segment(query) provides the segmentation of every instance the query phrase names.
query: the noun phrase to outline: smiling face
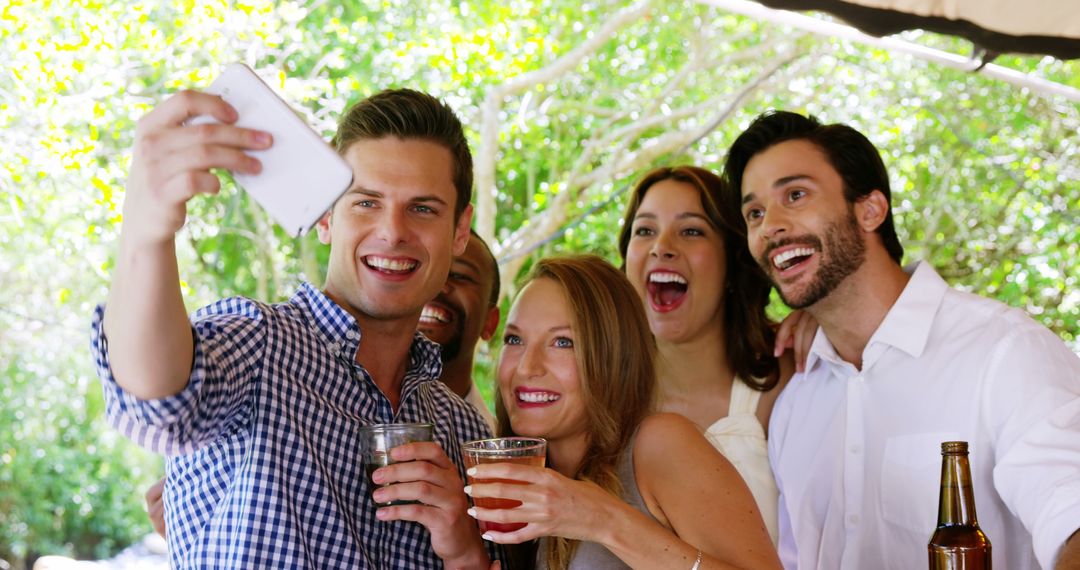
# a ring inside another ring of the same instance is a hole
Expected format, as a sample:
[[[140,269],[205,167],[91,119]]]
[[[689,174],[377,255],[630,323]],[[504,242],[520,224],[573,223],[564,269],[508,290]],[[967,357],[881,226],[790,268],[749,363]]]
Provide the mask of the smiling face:
[[[566,440],[581,441],[586,440],[587,418],[581,387],[570,306],[562,287],[551,278],[538,278],[527,283],[510,310],[504,332],[504,344],[497,368],[499,391],[514,433],[524,436],[546,437],[552,445]]]
[[[454,360],[465,346],[469,351],[485,333],[490,337],[493,330],[487,331],[491,321],[490,314],[495,308],[490,305],[494,283],[494,272],[493,261],[479,238],[471,237],[464,253],[454,259],[445,285],[438,295],[424,306],[417,329],[442,346],[442,358],[444,362]]]
[[[319,240],[332,246],[325,288],[327,295],[359,319],[368,318],[383,321],[402,319],[415,321],[425,303],[434,297],[445,284],[453,255],[463,252],[469,236],[470,209],[455,220],[454,206],[457,195],[453,182],[451,155],[445,147],[425,140],[387,137],[376,139],[361,139],[351,144],[343,156],[355,173],[353,185],[318,225]]]
[[[819,148],[809,141],[796,139],[774,145],[757,154],[746,165],[742,184],[742,213],[747,225],[748,245],[752,254],[777,288],[785,303],[794,308],[808,307],[827,297],[861,267],[866,257],[866,246],[853,205],[844,200],[842,179]]]
[[[634,215],[626,255],[626,274],[643,301],[652,332],[660,341],[679,342],[696,337],[704,327],[717,322],[721,310],[726,267],[722,238],[707,216],[704,208],[700,191],[689,183],[669,179],[657,182],[648,189]]]

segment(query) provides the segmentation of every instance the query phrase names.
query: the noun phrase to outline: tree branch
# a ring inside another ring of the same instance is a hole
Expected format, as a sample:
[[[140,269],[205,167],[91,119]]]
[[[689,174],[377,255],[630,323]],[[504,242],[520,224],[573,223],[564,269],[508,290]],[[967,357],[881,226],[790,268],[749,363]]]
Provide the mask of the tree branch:
[[[651,4],[650,0],[643,0],[618,13],[604,24],[599,30],[580,45],[542,69],[522,74],[490,89],[481,105],[481,119],[480,142],[475,165],[476,197],[476,228],[480,236],[490,243],[494,243],[496,186],[495,181],[496,162],[498,153],[499,112],[504,101],[508,96],[521,92],[535,85],[546,82],[576,67],[582,59],[596,51],[625,26],[635,22],[647,12]]]

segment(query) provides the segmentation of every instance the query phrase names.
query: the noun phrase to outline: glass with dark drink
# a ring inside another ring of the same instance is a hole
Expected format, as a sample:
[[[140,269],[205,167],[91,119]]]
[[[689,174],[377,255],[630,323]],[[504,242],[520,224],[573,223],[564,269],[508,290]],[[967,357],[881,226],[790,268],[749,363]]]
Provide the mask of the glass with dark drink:
[[[546,441],[542,438],[506,437],[466,442],[461,446],[466,470],[479,464],[496,463],[512,463],[544,467],[546,457]],[[490,509],[505,509],[521,506],[521,501],[499,498],[472,498],[476,507]],[[478,520],[481,531],[513,532],[524,527],[526,523],[500,523]],[[469,484],[480,483],[494,483],[527,484],[520,481],[505,479],[479,479],[469,476]]]
[[[375,470],[393,463],[389,455],[390,450],[395,447],[409,443],[418,442],[431,442],[433,435],[433,423],[407,423],[405,424],[378,424],[360,428],[360,451],[365,470],[368,486],[369,498],[378,486],[372,480],[372,475]],[[416,501],[390,501],[385,503],[376,503],[378,507],[412,504]]]

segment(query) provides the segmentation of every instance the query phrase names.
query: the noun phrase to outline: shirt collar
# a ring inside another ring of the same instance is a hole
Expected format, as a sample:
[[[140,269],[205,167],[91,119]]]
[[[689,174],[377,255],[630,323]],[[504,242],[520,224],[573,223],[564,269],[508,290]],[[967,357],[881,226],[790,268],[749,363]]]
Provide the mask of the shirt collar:
[[[355,318],[339,305],[310,283],[303,282],[289,302],[304,309],[310,316],[316,330],[321,335],[331,351],[350,361],[354,359],[362,337],[362,332]],[[415,332],[409,351],[409,362],[406,375],[419,377],[425,379],[435,379],[440,376],[442,369],[440,346],[425,337],[419,332]]]
[[[867,344],[867,350],[877,343],[883,343],[897,348],[916,358],[922,354],[927,342],[934,317],[949,286],[927,262],[917,262],[903,268],[911,277],[901,294]],[[836,364],[843,362],[823,330],[819,328],[812,342],[805,367],[807,371],[813,370],[819,361],[823,360]]]
[[[903,268],[911,276],[903,291],[871,338],[868,347],[878,341],[893,346],[917,358],[921,355],[927,343],[934,317],[948,289],[948,285],[927,262],[918,262]]]

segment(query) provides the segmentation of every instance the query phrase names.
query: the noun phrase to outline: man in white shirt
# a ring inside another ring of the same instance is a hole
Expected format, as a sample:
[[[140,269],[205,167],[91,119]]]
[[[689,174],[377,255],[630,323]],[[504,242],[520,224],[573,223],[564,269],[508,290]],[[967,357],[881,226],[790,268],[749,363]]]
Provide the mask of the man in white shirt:
[[[780,554],[786,568],[909,569],[927,566],[926,544],[936,524],[941,441],[968,440],[978,520],[991,541],[995,568],[1080,568],[1080,361],[1059,338],[1021,312],[994,301],[951,289],[926,262],[902,268],[903,251],[894,231],[887,174],[877,150],[863,135],[844,125],[822,125],[813,118],[785,112],[769,112],[758,118],[733,144],[724,167],[727,190],[724,212],[746,232],[749,250],[790,307],[804,308],[821,323],[801,377],[793,378],[773,409],[769,438],[770,461],[780,489]]]
[[[439,379],[474,407],[487,422],[494,433],[496,429],[495,419],[475,386],[472,376],[475,348],[479,340],[489,341],[498,327],[500,315],[498,304],[500,284],[497,262],[484,241],[472,230],[465,252],[453,260],[447,281],[439,295],[425,305],[417,329],[426,336],[441,345],[443,368]]]

